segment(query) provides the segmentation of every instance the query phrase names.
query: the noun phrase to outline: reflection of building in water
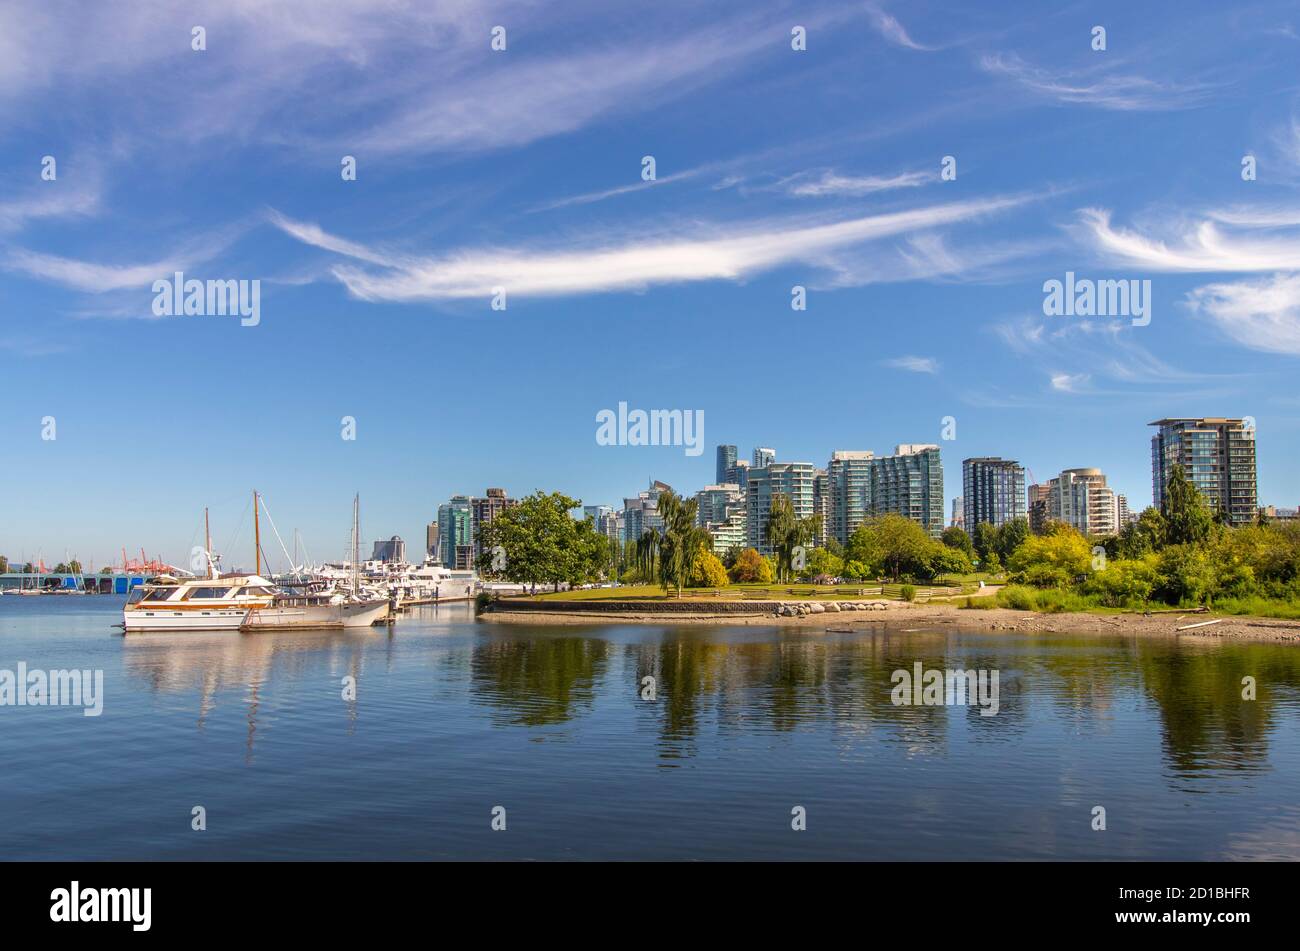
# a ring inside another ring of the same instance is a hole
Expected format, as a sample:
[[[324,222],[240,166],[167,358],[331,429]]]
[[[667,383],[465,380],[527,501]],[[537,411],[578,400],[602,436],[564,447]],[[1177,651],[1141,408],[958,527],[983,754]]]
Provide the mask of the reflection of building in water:
[[[216,709],[223,693],[238,694],[247,708],[247,757],[251,759],[264,685],[276,681],[294,681],[310,677],[332,678],[342,692],[341,667],[360,682],[363,650],[375,635],[365,632],[331,631],[296,631],[271,634],[240,634],[232,632],[133,635],[122,639],[123,665],[128,678],[148,684],[155,694],[198,693],[197,729],[203,730],[211,713]],[[355,723],[357,709],[355,699],[348,704],[349,719]]]

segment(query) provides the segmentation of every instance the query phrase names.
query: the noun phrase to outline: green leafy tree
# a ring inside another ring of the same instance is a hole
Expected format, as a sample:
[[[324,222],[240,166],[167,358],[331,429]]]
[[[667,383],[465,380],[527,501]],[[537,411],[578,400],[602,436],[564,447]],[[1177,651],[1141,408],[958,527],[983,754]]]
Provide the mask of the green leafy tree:
[[[932,544],[929,566],[929,574],[933,576],[944,574],[968,574],[974,570],[970,559],[964,551],[946,546],[941,543]]]
[[[843,577],[853,580],[860,580],[868,578],[871,574],[871,570],[869,566],[860,561],[854,560],[846,560],[843,569]]]
[[[950,526],[943,531],[941,538],[942,544],[965,553],[968,559],[975,559],[975,549],[970,535],[962,528],[958,526]]]
[[[1149,553],[1138,558],[1111,560],[1104,569],[1090,575],[1083,588],[1085,593],[1098,595],[1103,604],[1110,607],[1146,606],[1153,594],[1159,580],[1156,555]]]
[[[576,520],[568,513],[581,502],[559,493],[546,493],[538,491],[502,512],[478,531],[483,550],[478,562],[480,571],[492,571],[497,547],[504,552],[504,566],[499,573],[511,581],[530,584],[551,584],[556,591],[563,582],[572,585],[599,579],[609,564],[609,542],[604,536],[595,532],[589,520]]]
[[[932,564],[937,548],[945,547],[931,538],[920,524],[910,519],[891,513],[867,521],[858,527],[850,538],[847,548],[847,558],[862,562],[896,582],[904,577],[928,576],[932,574]]]
[[[1166,525],[1166,543],[1170,545],[1194,545],[1209,541],[1214,534],[1216,526],[1215,517],[1197,487],[1186,477],[1182,466],[1175,465],[1167,482],[1161,511]]]
[[[800,576],[806,579],[821,577],[838,577],[843,573],[844,560],[824,548],[816,548],[809,554],[806,567]]]
[[[998,531],[991,523],[980,523],[975,526],[971,537],[975,553],[983,567],[992,554],[996,554],[998,547]]]
[[[1166,547],[1158,556],[1157,569],[1158,577],[1155,595],[1170,604],[1205,604],[1213,595],[1216,580],[1214,568],[1205,549],[1199,546],[1188,544],[1174,544]]]
[[[1147,507],[1139,516],[1137,520],[1127,523],[1118,534],[1114,545],[1113,556],[1123,559],[1140,559],[1161,549],[1164,545],[1167,532],[1164,517],[1155,507]]]
[[[1012,553],[1007,563],[1017,582],[1043,587],[1063,588],[1084,577],[1090,569],[1092,560],[1091,546],[1086,538],[1072,527],[1055,523],[1044,536],[1031,535]]]
[[[994,547],[999,558],[1003,563],[1008,562],[1013,552],[1031,535],[1028,520],[1022,517],[1011,519],[996,529]]]

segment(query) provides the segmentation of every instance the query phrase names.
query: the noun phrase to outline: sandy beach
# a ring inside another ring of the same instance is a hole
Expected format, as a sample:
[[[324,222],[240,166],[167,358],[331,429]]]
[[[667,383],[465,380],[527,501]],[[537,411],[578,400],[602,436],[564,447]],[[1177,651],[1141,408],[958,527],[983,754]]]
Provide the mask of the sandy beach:
[[[863,629],[884,624],[904,628],[960,628],[968,630],[1030,633],[1113,634],[1148,637],[1182,637],[1300,643],[1300,621],[1242,616],[1219,617],[1211,613],[1186,612],[1147,614],[1036,613],[1002,608],[963,609],[953,605],[892,603],[880,610],[813,614],[793,617],[777,616],[767,611],[744,614],[710,612],[708,602],[700,602],[700,613],[606,612],[573,601],[573,611],[527,611],[521,604],[506,611],[487,611],[479,619],[496,623],[540,625],[586,625],[602,623],[686,624],[697,625],[800,627],[823,631]]]

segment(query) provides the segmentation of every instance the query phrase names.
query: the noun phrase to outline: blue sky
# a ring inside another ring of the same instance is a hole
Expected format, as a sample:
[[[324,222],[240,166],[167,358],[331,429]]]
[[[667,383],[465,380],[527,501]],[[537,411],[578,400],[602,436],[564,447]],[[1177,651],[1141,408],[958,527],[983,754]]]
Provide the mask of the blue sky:
[[[957,440],[943,442],[948,498],[960,493],[960,459],[989,453],[1020,459],[1042,480],[1067,467],[1100,466],[1137,507],[1150,502],[1149,421],[1168,415],[1255,416],[1262,503],[1298,504],[1296,360],[1300,347],[1300,14],[1293,4],[903,4],[368,3],[328,0],[81,4],[16,0],[0,9],[0,361],[8,406],[0,422],[4,478],[0,553],[103,563],[124,547],[183,560],[211,505],[219,550],[248,549],[247,491],[262,490],[282,535],[298,528],[314,558],[343,553],[353,491],[361,492],[366,539],[401,534],[416,545],[446,497],[503,485],[515,496],[543,487],[614,505],[656,477],[690,492],[713,479],[713,444],[773,445],[780,459],[825,463],[832,451],[939,441],[943,416],[957,419]],[[596,444],[596,413],[618,405],[703,411],[706,451]],[[261,281],[260,324],[219,316],[155,317],[152,284],[180,269],[188,278]],[[1044,316],[1043,284],[1068,272],[1096,280],[1151,280],[1151,319]],[[790,309],[792,285],[807,287],[807,311]],[[342,416],[356,418],[356,440],[340,439]],[[793,27],[806,28],[806,51],[790,48]],[[339,174],[345,155],[357,159],[355,182]],[[206,50],[191,49],[193,26],[206,28]],[[57,178],[41,180],[43,157],[55,157]],[[506,50],[489,46],[496,25],[506,27]],[[1254,156],[1256,180],[1242,180],[1242,157]],[[507,288],[505,311],[489,306],[496,286]],[[944,156],[956,158],[956,179],[940,178]],[[45,416],[55,417],[57,439],[41,439]],[[656,180],[642,180],[645,155],[654,156]],[[1105,27],[1106,50],[1094,50],[1093,27]]]

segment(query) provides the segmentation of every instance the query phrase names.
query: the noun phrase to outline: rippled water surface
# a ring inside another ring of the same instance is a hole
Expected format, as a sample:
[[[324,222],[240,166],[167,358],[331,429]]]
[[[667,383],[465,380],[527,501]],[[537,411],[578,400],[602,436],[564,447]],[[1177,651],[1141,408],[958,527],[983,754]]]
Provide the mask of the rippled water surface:
[[[1140,640],[1109,635],[1065,636],[885,630],[871,625],[849,634],[796,629],[615,626],[536,628],[475,622],[467,605],[422,609],[391,628],[352,633],[120,635],[118,598],[2,598],[0,602],[0,669],[103,669],[105,708],[98,718],[68,708],[0,707],[0,857],[8,859],[423,859],[456,858],[547,859],[1215,859],[1300,858],[1300,647]],[[977,707],[894,705],[891,672],[923,667],[997,670],[1001,689],[997,716],[980,716]],[[1258,700],[1241,699],[1244,676],[1257,679]],[[194,806],[206,809],[207,831],[190,829]],[[807,810],[807,831],[790,829],[795,806]],[[506,808],[506,831],[490,828],[495,806]],[[1092,830],[1094,806],[1106,809],[1106,831]],[[645,677],[655,677],[656,698],[641,699]],[[356,700],[343,699],[347,677],[356,678]]]

